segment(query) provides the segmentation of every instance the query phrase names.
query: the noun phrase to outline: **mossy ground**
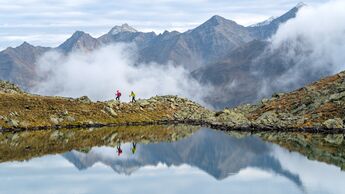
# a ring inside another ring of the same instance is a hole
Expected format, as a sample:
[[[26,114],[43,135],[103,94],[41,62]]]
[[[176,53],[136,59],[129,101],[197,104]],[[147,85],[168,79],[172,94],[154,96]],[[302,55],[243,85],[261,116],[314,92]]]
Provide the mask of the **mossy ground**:
[[[66,152],[75,149],[84,150],[96,146],[115,146],[119,143],[130,142],[144,143],[166,141],[175,141],[179,139],[190,135],[200,127],[178,125],[172,126],[139,126],[107,127],[84,129],[70,129],[48,130],[41,130],[20,132],[18,133],[7,132],[0,135],[0,162],[3,162],[17,160],[25,160],[49,154],[57,154]]]
[[[1,114],[0,125],[4,128],[17,128],[52,127],[58,125],[60,126],[90,124],[90,123],[107,124],[111,123],[113,124],[137,122],[148,122],[172,119],[174,114],[179,110],[179,105],[171,109],[171,103],[164,101],[158,101],[154,103],[150,107],[142,105],[138,103],[118,103],[114,101],[108,102],[85,102],[70,98],[54,97],[41,96],[18,93],[0,93],[0,116]],[[13,123],[8,121],[13,120],[18,123],[18,126],[13,126]],[[114,113],[109,113],[109,107]]]
[[[273,112],[277,113],[280,120],[279,115],[287,115],[299,117],[301,122],[291,122],[289,127],[300,128],[321,127],[323,123],[329,119],[333,119],[338,118],[344,120],[345,118],[345,95],[343,95],[345,88],[345,72],[340,72],[342,73],[327,77],[290,93],[286,93],[278,97],[273,97],[262,104],[246,115],[249,120],[254,121],[267,112]]]

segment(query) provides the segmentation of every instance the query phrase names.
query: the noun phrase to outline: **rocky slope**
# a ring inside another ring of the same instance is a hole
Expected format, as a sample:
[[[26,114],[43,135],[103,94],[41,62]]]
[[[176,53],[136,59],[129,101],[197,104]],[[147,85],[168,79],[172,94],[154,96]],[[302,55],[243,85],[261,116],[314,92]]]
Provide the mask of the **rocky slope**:
[[[3,130],[26,129],[53,128],[66,127],[99,126],[115,124],[122,125],[128,124],[143,123],[148,124],[163,123],[168,121],[181,120],[201,120],[201,117],[206,115],[211,116],[212,112],[189,100],[173,96],[152,97],[146,100],[139,100],[135,103],[121,103],[114,100],[103,102],[92,102],[85,96],[77,99],[58,97],[41,96],[29,94],[22,91],[16,86],[8,82],[0,82],[0,125]]]
[[[257,128],[294,129],[299,129],[311,131],[316,131],[324,129],[340,129],[344,128],[345,111],[345,72],[341,72],[341,73],[328,77],[290,93],[282,93],[274,94],[271,99],[264,99],[259,103],[255,105],[245,105],[231,109],[226,109],[219,113],[221,120],[231,126],[243,126],[250,125]]]
[[[200,124],[226,130],[247,130],[251,131],[274,130],[320,132],[344,132],[345,106],[345,71],[336,75],[325,78],[319,81],[290,93],[282,93],[276,94],[270,99],[264,99],[256,105],[244,105],[234,108],[225,109],[219,112],[214,112],[203,107],[196,103],[186,99],[175,96],[158,96],[145,100],[139,100],[135,103],[121,103],[113,100],[104,102],[91,102],[86,96],[77,99],[58,97],[49,97],[34,95],[23,92],[16,86],[7,82],[0,82],[0,125],[3,130],[28,129],[74,127],[83,127],[113,125],[126,125],[172,123],[179,123]]]
[[[36,81],[35,77],[37,76],[36,67],[36,60],[46,52],[51,49],[46,47],[33,46],[26,42],[15,48],[10,47],[0,52],[0,80],[7,80],[17,84],[21,86],[22,88],[27,89],[34,86]]]
[[[193,70],[198,68],[205,64],[218,60],[236,48],[254,39],[253,38],[245,27],[238,24],[232,20],[228,20],[220,16],[215,15],[205,22],[196,28],[182,33],[166,32],[159,36],[148,46],[140,51],[140,60],[144,62],[149,62],[154,61],[163,64],[165,64],[170,61],[177,65],[181,65],[190,70]]]

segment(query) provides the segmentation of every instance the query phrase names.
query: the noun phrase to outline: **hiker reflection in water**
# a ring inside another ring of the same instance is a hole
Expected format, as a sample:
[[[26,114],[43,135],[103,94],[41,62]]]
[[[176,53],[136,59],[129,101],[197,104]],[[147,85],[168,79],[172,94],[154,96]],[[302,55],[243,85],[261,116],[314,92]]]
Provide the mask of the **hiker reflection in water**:
[[[117,153],[119,157],[122,153],[121,144],[118,144],[117,147]]]
[[[136,147],[137,143],[133,142],[132,145],[132,149],[131,147],[132,154],[135,154],[136,150]]]

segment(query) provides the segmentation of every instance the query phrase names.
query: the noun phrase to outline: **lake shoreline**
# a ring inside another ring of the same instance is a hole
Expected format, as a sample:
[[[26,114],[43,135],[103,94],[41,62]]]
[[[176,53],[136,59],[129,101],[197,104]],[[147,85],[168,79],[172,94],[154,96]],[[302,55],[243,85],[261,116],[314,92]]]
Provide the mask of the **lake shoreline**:
[[[316,133],[345,133],[345,71],[326,78],[289,93],[276,93],[269,99],[262,99],[259,103],[242,105],[232,108],[226,108],[220,111],[209,110],[197,103],[185,98],[170,95],[164,96],[157,96],[147,99],[139,99],[133,103],[127,103],[114,100],[93,102],[86,96],[78,98],[70,98],[54,96],[43,96],[26,93],[15,85],[8,82],[0,81],[0,131],[15,131],[45,129],[74,128],[81,128],[111,126],[124,126],[170,124],[183,124],[198,125],[228,131],[284,131]]]
[[[27,128],[4,128],[0,129],[0,133],[4,133],[11,132],[15,133],[18,132],[30,131],[45,130],[73,129],[97,128],[110,127],[121,127],[128,126],[126,127],[147,126],[153,126],[176,125],[185,125],[201,127],[205,127],[219,130],[224,131],[247,132],[255,133],[258,132],[295,132],[317,134],[345,134],[345,129],[341,128],[334,128],[332,129],[323,127],[303,128],[281,128],[265,126],[254,125],[246,126],[235,127],[220,123],[214,123],[202,120],[160,120],[156,121],[139,122],[117,123],[113,123],[103,124],[99,123],[93,124],[64,125],[46,126],[35,127]]]

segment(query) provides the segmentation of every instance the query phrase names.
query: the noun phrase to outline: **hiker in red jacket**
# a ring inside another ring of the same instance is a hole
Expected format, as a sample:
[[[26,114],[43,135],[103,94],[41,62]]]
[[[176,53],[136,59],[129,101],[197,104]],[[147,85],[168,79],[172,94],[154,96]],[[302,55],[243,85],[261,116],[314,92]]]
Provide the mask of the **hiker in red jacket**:
[[[117,90],[116,95],[116,100],[119,101],[120,101],[121,93],[119,90]]]
[[[119,157],[122,153],[121,145],[119,144],[117,147],[117,153]]]

